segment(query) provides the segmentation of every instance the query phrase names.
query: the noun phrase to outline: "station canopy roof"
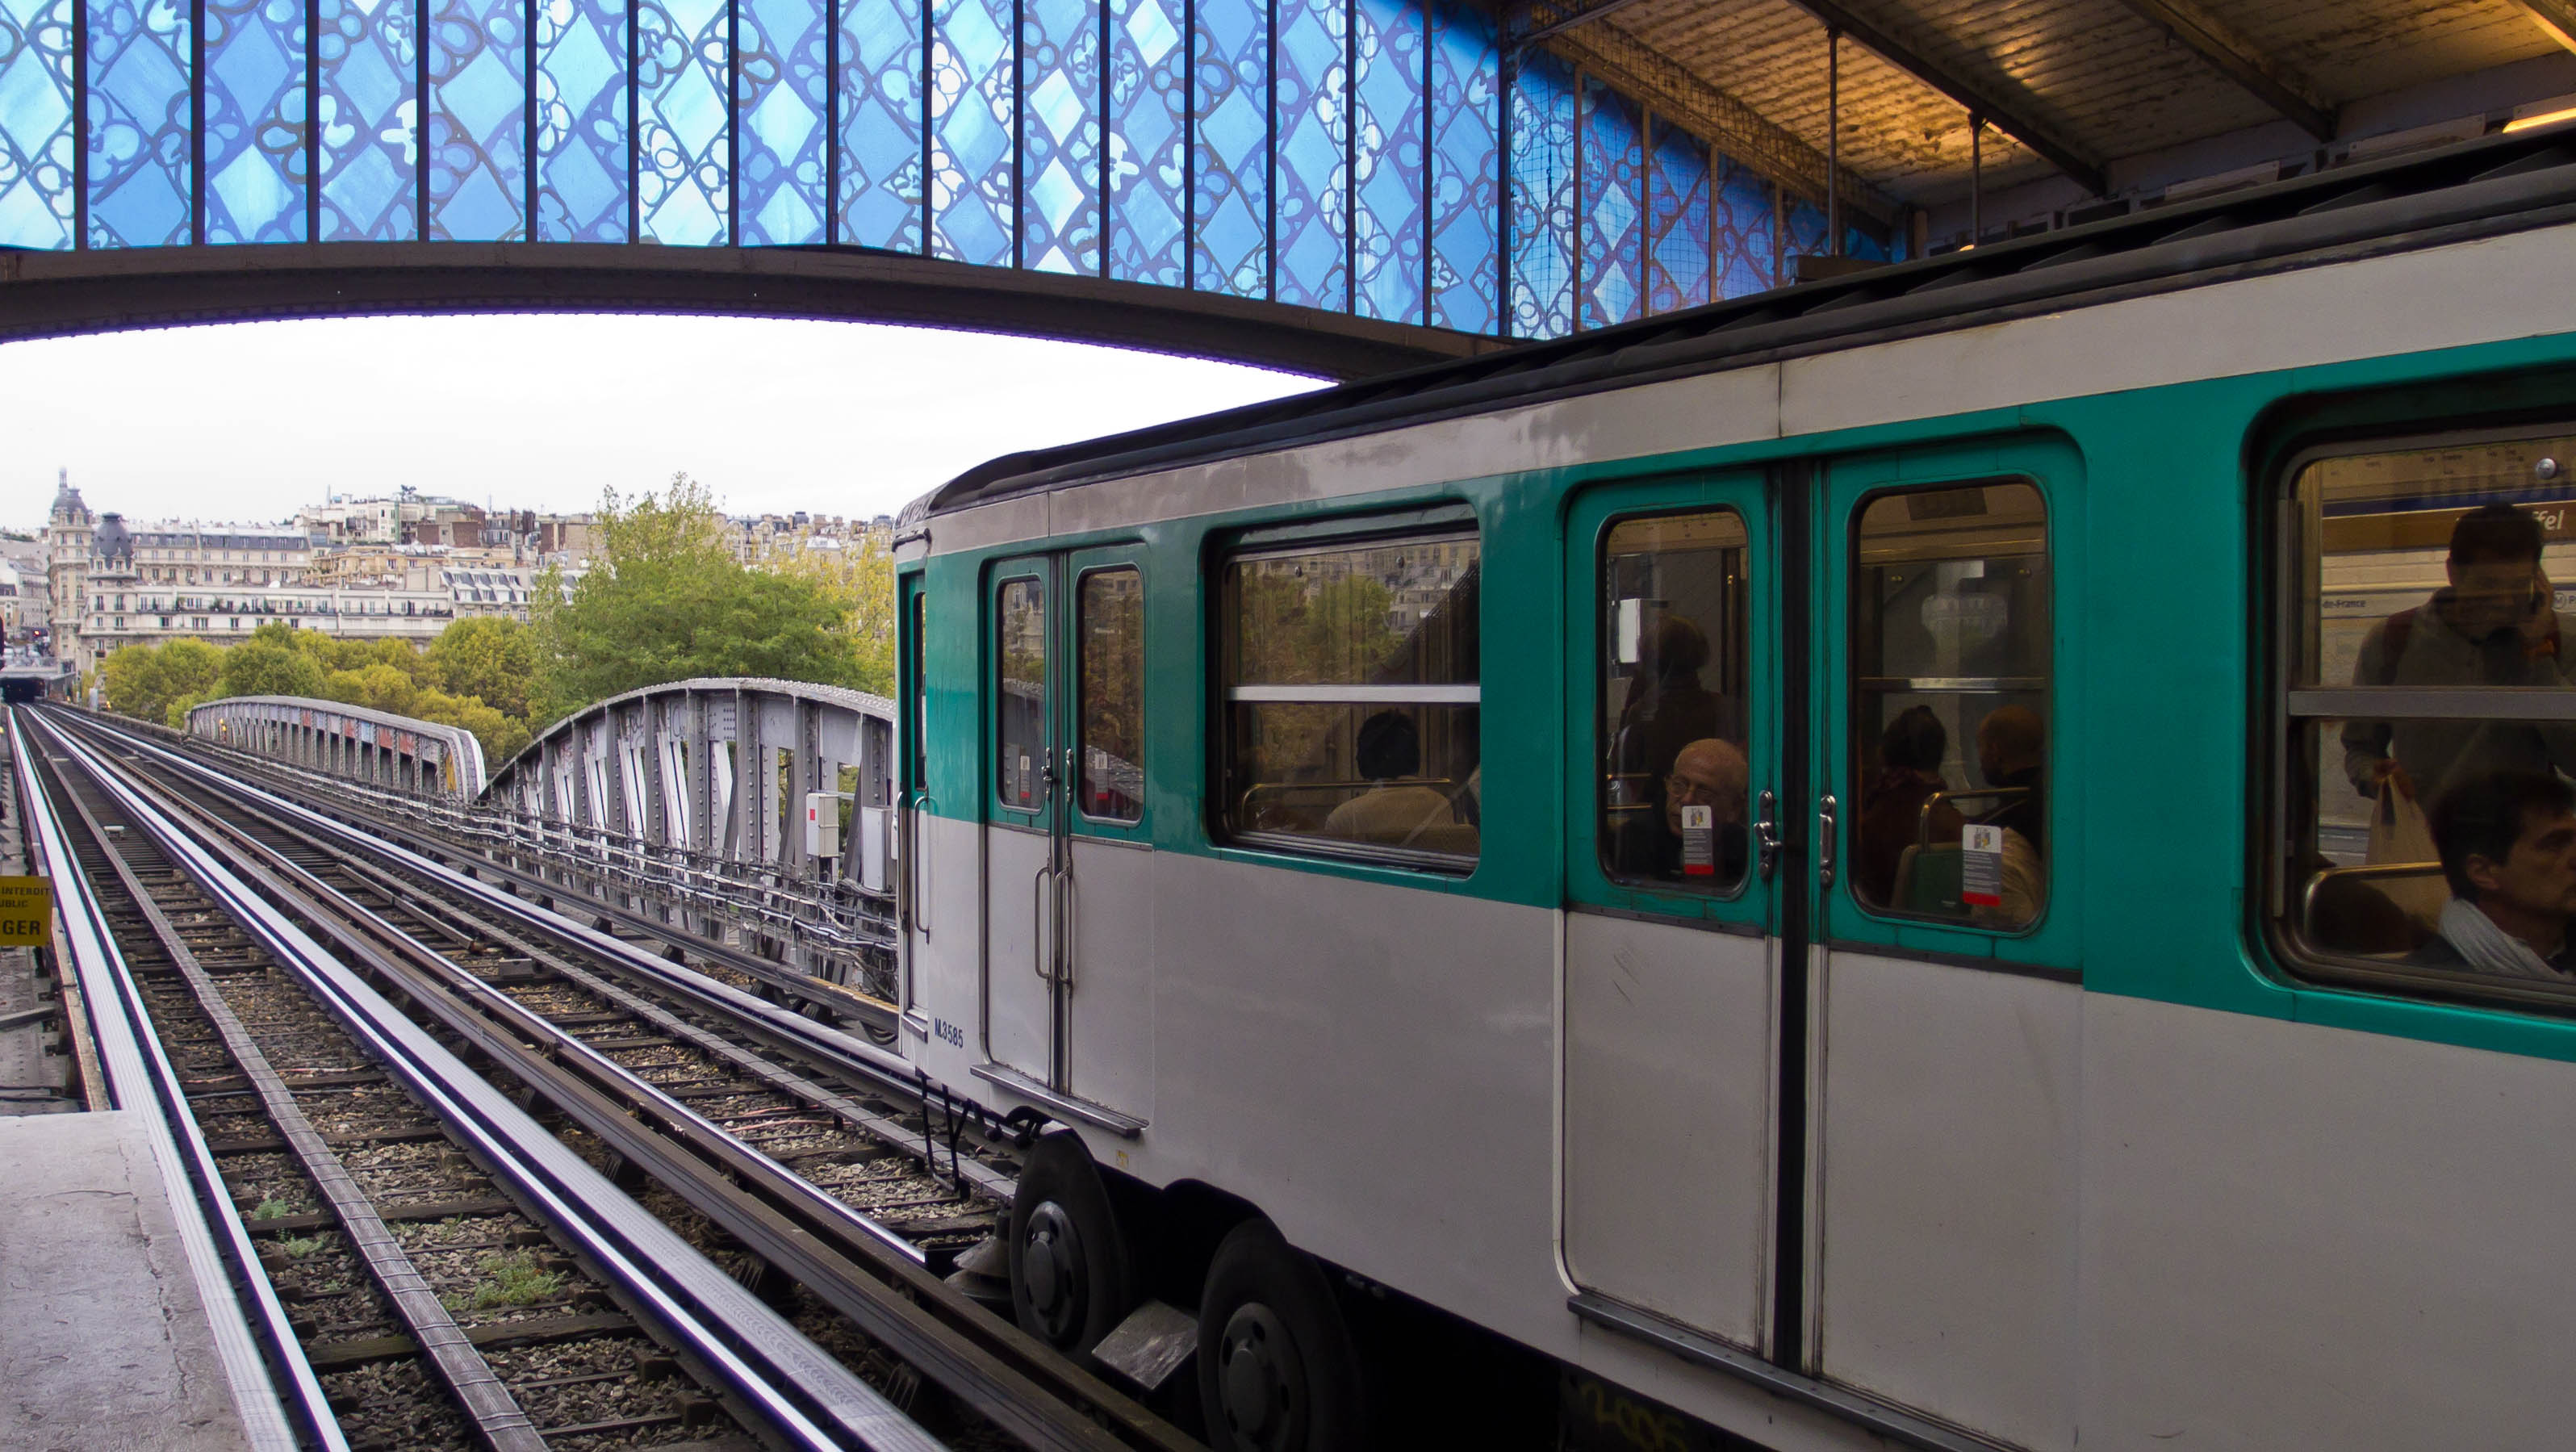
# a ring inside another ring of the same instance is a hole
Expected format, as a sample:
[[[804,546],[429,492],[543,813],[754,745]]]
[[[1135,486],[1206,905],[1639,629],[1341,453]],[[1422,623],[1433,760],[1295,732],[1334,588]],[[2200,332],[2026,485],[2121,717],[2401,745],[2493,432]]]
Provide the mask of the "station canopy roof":
[[[1838,90],[1842,181],[1855,215],[1887,223],[1905,208],[1957,205],[1971,190],[1971,115],[1983,116],[1981,181],[1988,228],[2024,220],[2049,200],[2061,211],[2092,198],[2148,198],[2218,178],[2261,182],[2392,145],[2462,139],[2511,120],[2576,105],[2576,4],[2568,0],[1829,0],[1565,0],[1520,6],[1505,29],[1534,37],[1570,64],[1602,74],[1771,170],[1796,170],[1821,180]],[[1839,86],[1830,74],[1828,33],[1839,31]],[[1960,218],[1938,218],[1930,230],[1935,248]],[[2054,183],[2016,200],[2007,194],[2034,183]]]

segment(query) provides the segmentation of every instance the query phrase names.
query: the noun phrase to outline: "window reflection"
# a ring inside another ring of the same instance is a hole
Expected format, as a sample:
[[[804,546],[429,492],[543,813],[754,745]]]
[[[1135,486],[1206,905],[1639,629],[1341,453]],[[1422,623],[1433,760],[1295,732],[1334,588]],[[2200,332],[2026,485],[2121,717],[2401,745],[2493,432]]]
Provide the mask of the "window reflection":
[[[1080,625],[1080,811],[1095,818],[1133,822],[1143,815],[1143,628],[1141,575],[1133,568],[1094,571],[1081,577],[1077,603]]]
[[[1605,539],[1599,626],[1601,634],[1599,844],[1604,870],[1616,879],[1702,890],[1727,891],[1742,879],[1747,856],[1745,526],[1734,510],[1621,520]]]

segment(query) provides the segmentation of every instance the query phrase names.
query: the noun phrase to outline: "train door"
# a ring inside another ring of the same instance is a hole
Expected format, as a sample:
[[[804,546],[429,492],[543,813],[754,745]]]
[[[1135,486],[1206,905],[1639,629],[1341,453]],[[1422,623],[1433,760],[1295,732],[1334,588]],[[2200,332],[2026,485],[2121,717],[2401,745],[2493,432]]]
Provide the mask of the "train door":
[[[987,836],[985,1004],[988,1078],[1092,1124],[1132,1134],[1149,1110],[1152,1069],[1151,946],[1136,925],[1150,921],[1152,880],[1144,788],[1144,571],[1134,551],[1107,548],[1006,562],[993,573],[994,789]]]
[[[1570,804],[1563,993],[1561,1245],[1580,1311],[1614,1319],[1636,1312],[1757,1354],[1765,1349],[1774,1203],[1779,803],[1797,788],[1781,779],[1781,620],[1770,483],[1748,473],[1595,488],[1574,500],[1568,533],[1569,781],[1582,785]]]
[[[927,599],[923,572],[916,570],[899,576],[898,641],[898,743],[895,857],[901,1009],[908,1014],[919,1012],[921,1001],[920,964],[933,928],[928,894],[927,845],[923,828],[924,818],[935,806],[927,787],[927,695],[923,670]]]
[[[1802,1227],[1799,1344],[1786,1364],[1886,1403],[2029,1450],[2072,1448],[2075,1406],[2080,979],[2073,867],[2081,742],[2060,726],[2080,718],[2064,608],[2080,597],[2081,463],[2057,441],[2028,441],[1829,461],[1815,473],[1812,558],[1810,871],[1801,1084],[1805,1171],[1781,1198]]]

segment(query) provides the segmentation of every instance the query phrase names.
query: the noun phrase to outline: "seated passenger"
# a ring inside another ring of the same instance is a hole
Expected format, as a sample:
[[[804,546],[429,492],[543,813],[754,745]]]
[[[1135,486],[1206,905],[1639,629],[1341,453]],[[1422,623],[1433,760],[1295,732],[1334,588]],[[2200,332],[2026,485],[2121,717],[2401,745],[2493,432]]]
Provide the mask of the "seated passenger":
[[[1664,776],[1685,746],[1704,739],[1741,739],[1744,733],[1733,701],[1705,688],[1700,677],[1713,652],[1707,634],[1687,616],[1667,613],[1641,643],[1640,658],[1628,678],[1610,753],[1613,774],[1636,789],[1626,800],[1646,807],[1642,815],[1651,821],[1664,814]]]
[[[1372,784],[1369,790],[1336,806],[1324,821],[1323,832],[1328,837],[1383,845],[1424,847],[1427,851],[1454,834],[1436,831],[1458,823],[1449,796],[1429,785],[1405,779],[1420,775],[1420,741],[1412,720],[1401,711],[1385,710],[1370,715],[1359,728],[1355,748],[1357,773]]]
[[[2002,799],[1979,820],[2019,832],[2035,854],[2044,851],[2046,814],[2042,778],[2045,755],[2044,725],[2038,713],[2025,706],[2007,705],[1985,716],[1977,731],[1980,770],[1989,787],[2022,790],[2026,795]]]
[[[1663,785],[1664,809],[1657,815],[1632,814],[1615,831],[1611,858],[1626,875],[1721,886],[1740,879],[1747,859],[1747,799],[1749,771],[1742,749],[1727,741],[1713,738],[1694,741],[1680,750]],[[1711,816],[1705,857],[1694,861],[1688,814],[1691,807],[1708,807]]]
[[[1930,707],[1917,704],[1889,721],[1878,746],[1882,771],[1864,792],[1853,871],[1856,885],[1868,903],[1887,904],[1893,902],[1900,860],[1907,848],[1923,843],[1956,843],[1964,818],[1945,801],[1934,806],[1928,826],[1923,819],[1923,805],[1946,786],[1940,770],[1947,746],[1946,729]]]
[[[2408,961],[2414,965],[2445,967],[2561,983],[2576,981],[2576,952],[2570,952],[2569,923],[2576,915],[2576,789],[2562,778],[2510,768],[2456,781],[2433,807],[2431,825],[2445,878],[2454,895],[2439,915],[2436,938]]]

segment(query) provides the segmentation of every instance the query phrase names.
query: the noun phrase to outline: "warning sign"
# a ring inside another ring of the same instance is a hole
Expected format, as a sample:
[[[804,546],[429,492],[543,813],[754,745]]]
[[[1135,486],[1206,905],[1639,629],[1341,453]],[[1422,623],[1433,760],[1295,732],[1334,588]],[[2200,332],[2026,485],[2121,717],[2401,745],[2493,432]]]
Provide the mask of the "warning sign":
[[[43,877],[0,877],[0,946],[25,946],[44,947],[49,945],[52,914],[51,880]]]
[[[1962,829],[1961,902],[1973,906],[1997,907],[2002,904],[2004,829],[1998,826],[1970,824]]]

